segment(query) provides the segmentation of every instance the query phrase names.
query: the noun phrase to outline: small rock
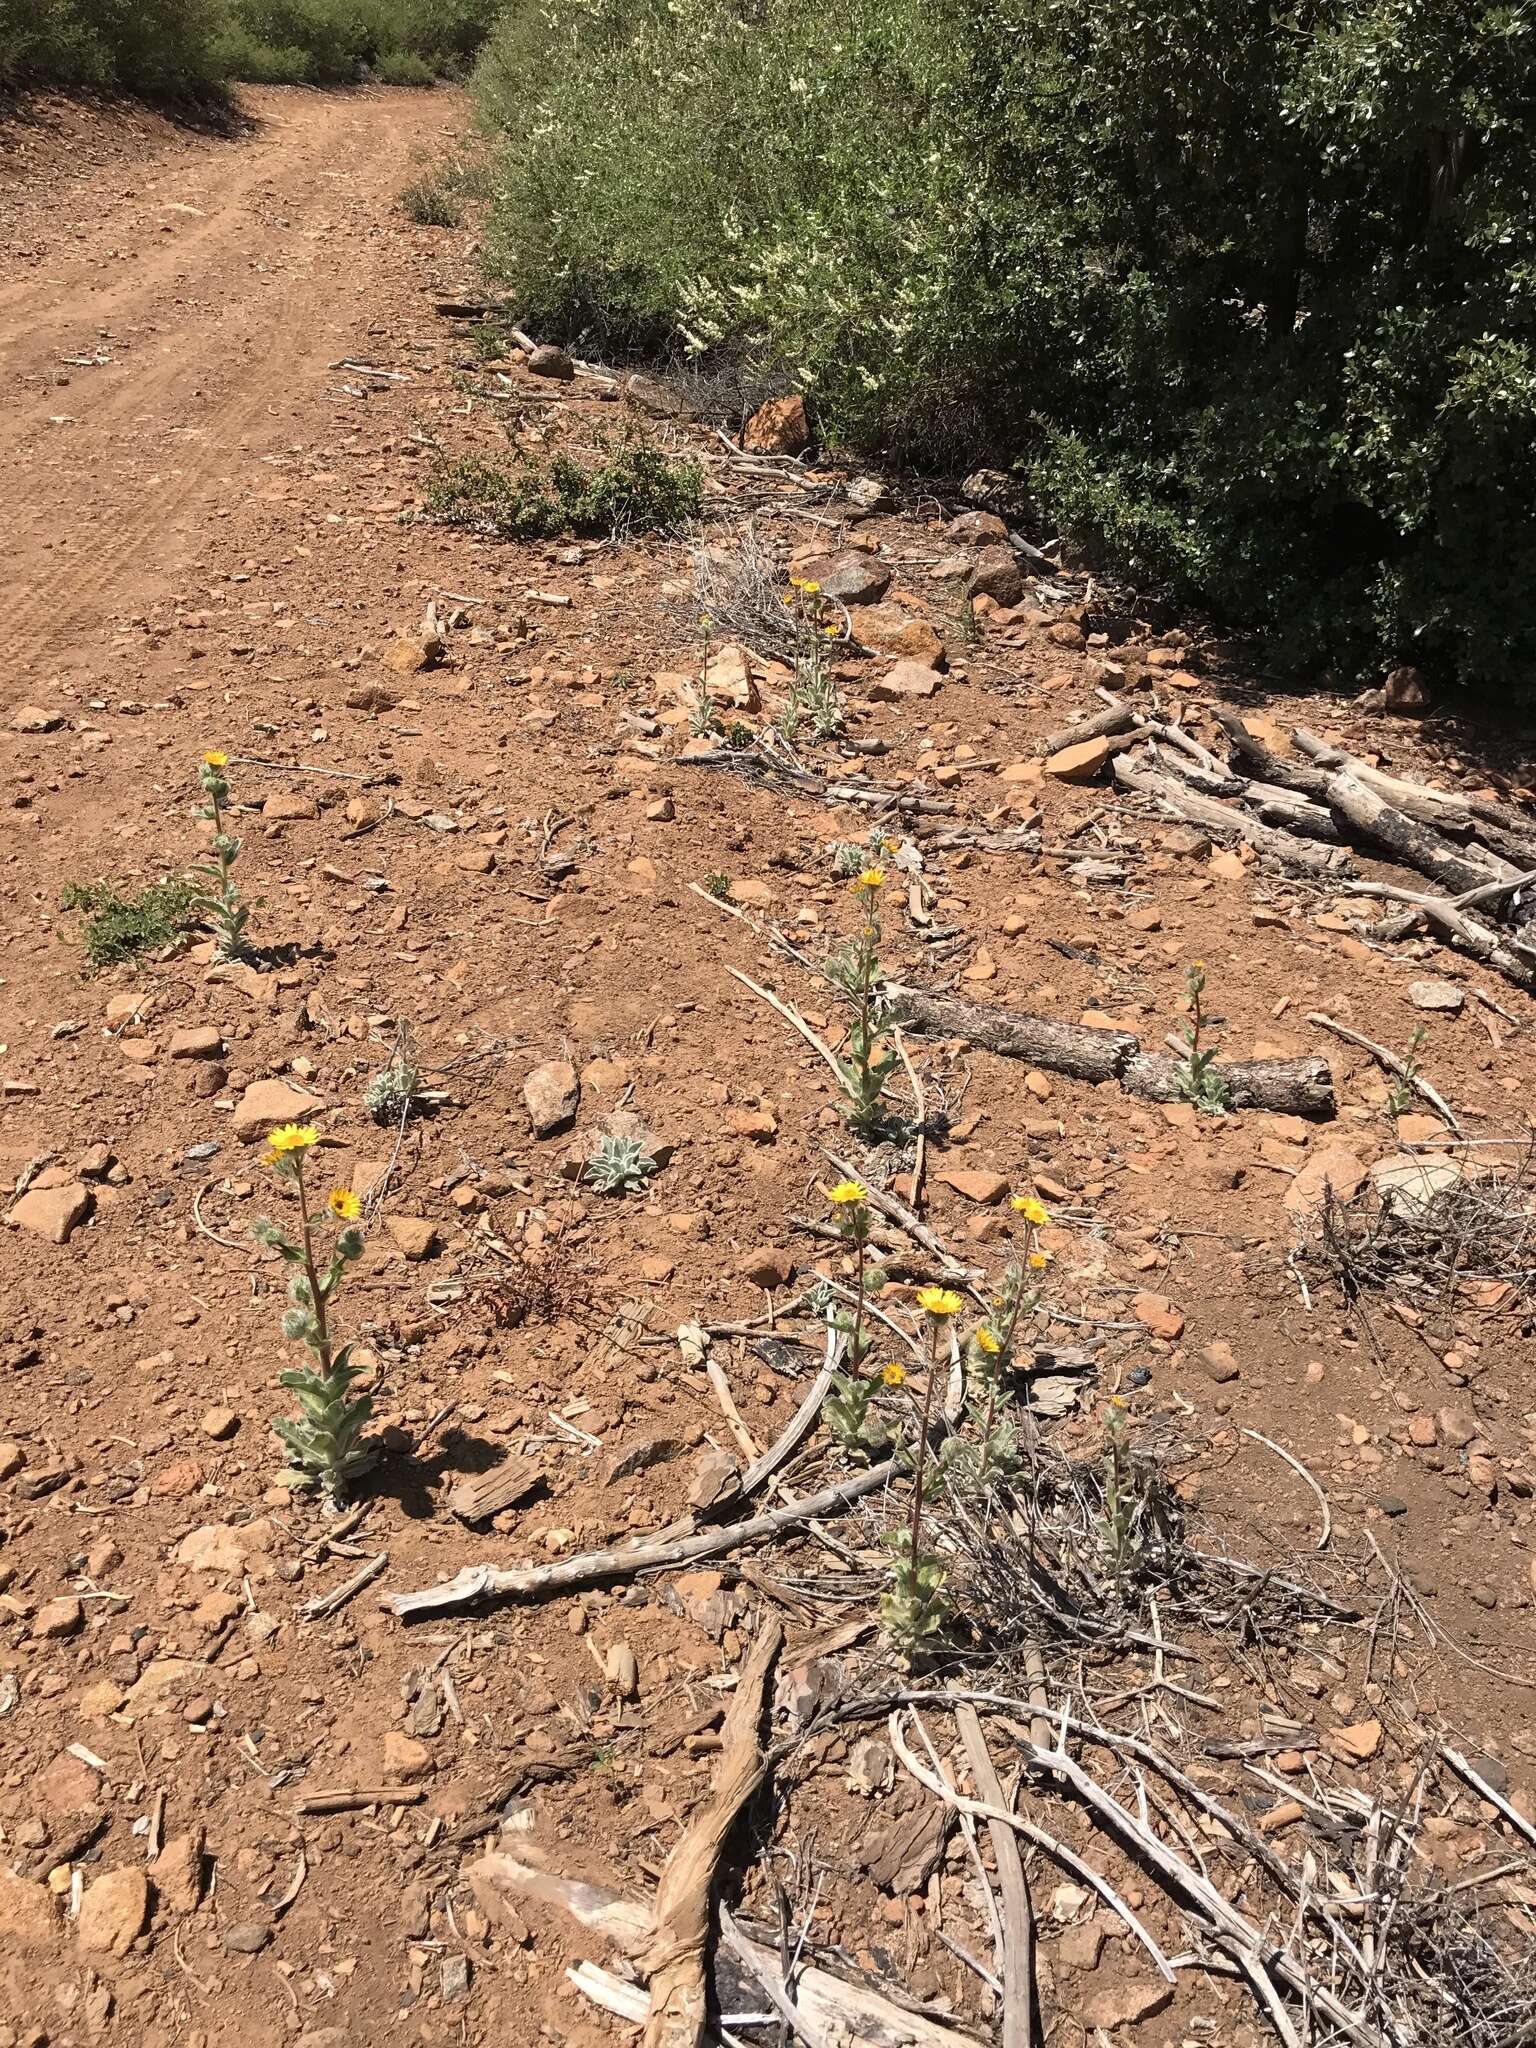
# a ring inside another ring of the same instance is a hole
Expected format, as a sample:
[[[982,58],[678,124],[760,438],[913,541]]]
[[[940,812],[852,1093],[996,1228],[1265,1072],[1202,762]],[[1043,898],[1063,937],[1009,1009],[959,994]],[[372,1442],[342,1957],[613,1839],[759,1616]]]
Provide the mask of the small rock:
[[[549,1137],[567,1128],[575,1121],[580,1099],[580,1083],[574,1068],[569,1061],[555,1060],[544,1063],[529,1073],[524,1082],[523,1095],[532,1131],[536,1137]]]
[[[1476,1421],[1468,1411],[1443,1406],[1438,1412],[1437,1418],[1441,1435],[1446,1443],[1452,1448],[1461,1449],[1473,1442],[1478,1433]]]
[[[888,601],[874,606],[856,608],[851,615],[854,634],[861,644],[876,652],[903,659],[909,659],[929,668],[940,666],[945,658],[944,645],[935,629],[924,620],[915,619],[899,605]]]
[[[795,1269],[794,1255],[790,1251],[767,1247],[762,1247],[746,1254],[740,1261],[737,1268],[740,1277],[749,1283],[769,1290],[788,1285]]]
[[[1427,681],[1422,671],[1411,665],[1404,665],[1393,669],[1384,679],[1383,698],[1385,709],[1400,716],[1422,716],[1431,707],[1431,695]]]
[[[1047,758],[1043,767],[1044,774],[1057,781],[1080,783],[1089,781],[1101,771],[1110,757],[1111,748],[1108,738],[1099,737],[1072,744]]]
[[[1201,1363],[1210,1378],[1217,1383],[1230,1382],[1238,1377],[1240,1370],[1229,1343],[1224,1340],[1216,1340],[1203,1348],[1200,1354]]]
[[[129,1866],[108,1872],[89,1885],[81,1899],[76,1928],[78,1945],[87,1952],[124,1956],[147,1923],[150,1905],[148,1884],[144,1872]]]
[[[637,1696],[639,1683],[638,1662],[632,1649],[626,1643],[616,1643],[610,1647],[605,1660],[605,1675],[615,1696],[622,1700],[632,1700]]]
[[[1185,1317],[1165,1295],[1149,1292],[1141,1292],[1132,1297],[1131,1306],[1133,1314],[1152,1334],[1170,1340],[1175,1339],[1183,1332]]]
[[[869,477],[860,477],[852,480],[846,487],[846,494],[850,503],[870,515],[895,511],[896,499],[886,485],[877,479]]]
[[[1083,2016],[1088,2026],[1111,2032],[1119,2028],[1135,2025],[1162,2012],[1172,2000],[1175,1986],[1159,1979],[1149,1983],[1120,1985],[1095,1993],[1085,2004]]]
[[[218,1029],[210,1025],[185,1028],[173,1033],[168,1049],[171,1060],[187,1060],[217,1058],[223,1053],[223,1041]]]
[[[84,1625],[84,1611],[81,1601],[73,1596],[62,1596],[46,1603],[37,1612],[32,1622],[31,1639],[38,1641],[65,1640],[79,1633]]]
[[[1393,1494],[1381,1494],[1376,1497],[1376,1504],[1381,1513],[1391,1518],[1397,1518],[1408,1514],[1408,1503],[1400,1496]]]
[[[808,579],[818,583],[823,594],[847,605],[863,605],[877,603],[891,583],[891,571],[876,558],[855,549],[833,557],[816,558],[806,564],[801,573]]]
[[[60,1246],[67,1243],[74,1230],[90,1213],[93,1203],[91,1192],[82,1182],[67,1181],[59,1186],[31,1188],[8,1210],[5,1220],[10,1227],[26,1230]]]
[[[1024,580],[1013,553],[1006,547],[988,548],[979,556],[966,581],[967,594],[972,598],[987,596],[1002,608],[1012,608],[1020,603],[1024,595]]]
[[[886,673],[871,682],[867,694],[871,701],[897,701],[910,698],[926,699],[935,695],[940,687],[942,678],[934,669],[919,660],[898,660]]]
[[[214,1407],[205,1412],[199,1425],[203,1434],[216,1441],[223,1441],[234,1436],[240,1425],[240,1417],[235,1411],[222,1407]]]
[[[324,1106],[320,1099],[281,1079],[265,1079],[253,1082],[246,1088],[234,1113],[233,1124],[237,1137],[248,1143],[267,1136],[271,1128],[288,1123],[304,1123]]]
[[[26,1880],[0,1864],[0,1947],[6,1951],[40,1949],[49,1946],[58,1934],[59,1921],[53,1899],[44,1885]]]
[[[90,1720],[107,1718],[121,1708],[125,1696],[122,1688],[111,1680],[102,1679],[86,1687],[80,1697],[78,1708],[81,1718]]]
[[[1097,1969],[1105,1941],[1105,1932],[1094,1917],[1079,1925],[1070,1928],[1055,1942],[1054,1957],[1066,1967],[1082,1972],[1090,1972]]]
[[[13,712],[8,722],[10,730],[17,734],[40,735],[54,731],[63,724],[62,716],[33,705],[22,705]]]
[[[659,1436],[645,1439],[627,1448],[618,1455],[609,1469],[608,1478],[610,1484],[635,1475],[654,1466],[671,1461],[682,1455],[684,1447],[678,1439]]]
[[[432,1756],[424,1744],[398,1730],[390,1730],[384,1735],[382,1748],[383,1770],[386,1782],[397,1784],[413,1783],[429,1775],[433,1768]]]
[[[308,820],[318,818],[318,807],[313,797],[297,792],[274,792],[265,799],[262,808],[263,817],[270,820],[283,821]]]
[[[962,546],[991,546],[1007,543],[1008,531],[1005,522],[994,513],[983,511],[973,511],[958,516],[950,521],[945,530],[948,538]]]
[[[221,1945],[226,1952],[241,1954],[258,1954],[272,1941],[273,1930],[268,1923],[252,1920],[233,1923],[224,1930],[221,1936]]]
[[[425,1260],[437,1249],[438,1233],[435,1225],[430,1219],[417,1216],[386,1214],[383,1219],[386,1231],[406,1260],[413,1262]]]
[[[570,357],[563,349],[551,344],[541,344],[533,349],[526,359],[526,367],[532,374],[562,381],[573,381],[576,375],[575,365]]]
[[[1332,1145],[1314,1156],[1293,1180],[1284,1197],[1284,1207],[1294,1215],[1306,1214],[1321,1206],[1330,1187],[1338,1200],[1347,1200],[1357,1192],[1366,1175],[1366,1168],[1355,1154],[1342,1145]]]
[[[186,1914],[195,1910],[201,1898],[204,1880],[205,1839],[202,1828],[168,1840],[148,1869],[160,1902],[173,1912]]]
[[[203,1525],[183,1538],[175,1553],[177,1563],[184,1567],[219,1573],[243,1571],[253,1556],[269,1553],[273,1546],[273,1528],[270,1521],[260,1519],[237,1527],[227,1524]]]
[[[462,1954],[453,1954],[442,1959],[440,1966],[440,1989],[443,2000],[447,2003],[459,2001],[468,1995],[471,1981],[471,1965],[468,1957]]]
[[[751,452],[790,455],[799,454],[809,447],[812,435],[804,398],[797,393],[765,402],[748,419],[742,433],[742,447]]]
[[[1454,983],[1442,980],[1419,980],[1410,984],[1408,990],[1409,1001],[1417,1009],[1428,1012],[1459,1013],[1465,1005],[1464,990]]]
[[[1383,1738],[1383,1726],[1379,1720],[1371,1719],[1333,1729],[1326,1738],[1328,1745],[1334,1752],[1350,1760],[1367,1761],[1375,1756]]]
[[[1001,1201],[1009,1186],[1008,1178],[994,1171],[945,1166],[935,1169],[934,1178],[952,1189],[966,1200],[983,1205],[990,1205]]]
[[[26,1456],[20,1445],[13,1442],[2,1442],[0,1446],[0,1481],[11,1478],[27,1464]]]

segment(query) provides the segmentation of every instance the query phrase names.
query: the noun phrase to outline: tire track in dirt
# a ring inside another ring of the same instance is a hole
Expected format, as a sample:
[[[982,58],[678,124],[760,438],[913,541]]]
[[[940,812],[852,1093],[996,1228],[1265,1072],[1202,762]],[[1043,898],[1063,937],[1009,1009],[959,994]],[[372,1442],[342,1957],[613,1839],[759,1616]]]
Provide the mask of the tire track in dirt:
[[[312,400],[321,432],[332,424],[319,379],[338,342],[367,317],[370,239],[405,175],[409,140],[446,132],[455,109],[445,96],[262,94],[283,109],[196,166],[210,218],[161,249],[161,207],[149,206],[135,225],[148,251],[142,269],[100,291],[100,249],[123,244],[121,209],[110,209],[93,243],[65,280],[35,280],[7,288],[9,341],[23,334],[34,377],[0,396],[0,426],[15,483],[0,508],[0,540],[11,569],[0,598],[0,648],[11,662],[89,653],[125,600],[148,602],[174,584],[195,552],[200,516],[260,460],[264,441],[278,446],[307,436],[293,416]],[[109,324],[153,329],[153,337],[105,370],[84,370],[70,387],[38,393],[40,371],[82,334]],[[48,415],[77,408],[73,425],[53,425]]]

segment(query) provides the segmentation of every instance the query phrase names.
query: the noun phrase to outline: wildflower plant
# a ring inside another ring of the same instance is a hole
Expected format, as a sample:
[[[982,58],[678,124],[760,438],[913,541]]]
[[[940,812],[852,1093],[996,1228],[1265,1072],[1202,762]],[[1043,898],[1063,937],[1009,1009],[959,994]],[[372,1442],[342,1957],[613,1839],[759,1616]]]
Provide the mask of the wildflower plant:
[[[836,1061],[843,1088],[842,1114],[852,1130],[867,1141],[880,1138],[888,1122],[883,1100],[887,1081],[899,1063],[899,1054],[885,1041],[900,1021],[899,1009],[888,994],[880,957],[881,927],[876,906],[878,893],[886,881],[884,869],[871,863],[850,883],[860,909],[860,926],[854,937],[830,956],[825,966],[829,977],[844,996],[852,1011],[845,1053]]]
[[[1388,1092],[1387,1103],[1388,1114],[1395,1119],[1411,1112],[1417,1097],[1417,1085],[1422,1073],[1422,1063],[1418,1056],[1427,1039],[1427,1028],[1421,1024],[1414,1031],[1404,1052],[1401,1074],[1393,1080]]]
[[[319,1138],[313,1126],[290,1124],[272,1130],[263,1162],[295,1192],[300,1220],[297,1238],[266,1217],[256,1223],[253,1234],[289,1265],[288,1302],[282,1325],[284,1338],[308,1348],[311,1364],[279,1374],[280,1384],[295,1393],[301,1412],[297,1418],[278,1418],[273,1428],[289,1452],[290,1465],[279,1477],[293,1488],[319,1487],[329,1505],[340,1504],[352,1479],[372,1464],[376,1451],[364,1434],[372,1413],[371,1395],[352,1396],[349,1389],[361,1370],[350,1363],[351,1344],[337,1346],[331,1320],[334,1302],[349,1267],[362,1255],[363,1237],[356,1225],[362,1206],[352,1189],[335,1188],[313,1212],[305,1179],[305,1159]],[[336,1231],[329,1257],[321,1264],[316,1234],[333,1225]]]
[[[876,1382],[866,1374],[865,1363],[871,1342],[866,1319],[867,1292],[878,1275],[867,1261],[870,1227],[868,1191],[861,1182],[850,1177],[825,1190],[834,1211],[837,1227],[854,1260],[854,1301],[851,1309],[832,1309],[829,1320],[843,1334],[845,1365],[834,1374],[825,1409],[833,1436],[844,1449],[872,1457],[884,1451],[890,1443],[890,1432],[873,1403]]]
[[[190,907],[203,915],[215,933],[215,959],[220,962],[235,961],[244,953],[244,934],[250,911],[233,879],[232,871],[243,842],[228,831],[224,812],[231,794],[226,775],[228,756],[220,751],[205,751],[198,772],[199,787],[208,801],[194,812],[199,819],[212,824],[213,830],[209,847],[211,862],[193,867],[190,875],[201,887]]]
[[[1174,1066],[1181,1096],[1201,1112],[1212,1115],[1225,1115],[1231,1108],[1231,1090],[1215,1068],[1219,1049],[1202,1044],[1206,1021],[1203,1000],[1207,977],[1204,961],[1195,961],[1186,972],[1187,1013],[1179,1033],[1187,1049],[1186,1056]]]
[[[934,1392],[940,1373],[939,1340],[964,1305],[960,1294],[935,1284],[919,1290],[917,1300],[925,1321],[927,1369],[913,1458],[912,1505],[909,1522],[889,1538],[893,1554],[890,1587],[880,1600],[881,1622],[904,1663],[911,1667],[942,1648],[950,1632],[953,1610],[944,1590],[947,1575],[939,1556],[924,1546],[924,1507]]]
[[[1118,1395],[1112,1396],[1104,1411],[1103,1490],[1103,1512],[1100,1523],[1100,1535],[1107,1562],[1117,1576],[1133,1570],[1143,1553],[1144,1491],[1130,1444],[1126,1399]]]

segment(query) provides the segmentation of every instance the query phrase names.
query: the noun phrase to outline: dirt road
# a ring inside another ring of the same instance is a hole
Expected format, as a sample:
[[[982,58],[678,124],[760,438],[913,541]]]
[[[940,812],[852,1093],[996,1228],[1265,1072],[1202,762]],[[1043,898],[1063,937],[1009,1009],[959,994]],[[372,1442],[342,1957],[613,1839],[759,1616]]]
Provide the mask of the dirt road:
[[[321,373],[369,327],[369,310],[409,261],[394,200],[419,154],[441,144],[461,112],[451,94],[250,92],[248,129],[235,139],[174,137],[144,162],[106,165],[68,190],[29,193],[44,256],[0,284],[0,440],[8,454],[0,539],[8,567],[0,603],[0,646],[12,665],[74,668],[98,654],[104,630],[196,579],[205,533],[241,495],[271,491],[270,454],[327,430],[336,415]]]

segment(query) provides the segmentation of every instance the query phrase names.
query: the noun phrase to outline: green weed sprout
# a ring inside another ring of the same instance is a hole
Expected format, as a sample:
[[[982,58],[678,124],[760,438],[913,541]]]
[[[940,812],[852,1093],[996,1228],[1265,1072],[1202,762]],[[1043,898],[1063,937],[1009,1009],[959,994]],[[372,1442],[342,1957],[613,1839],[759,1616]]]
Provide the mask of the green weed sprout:
[[[1231,1109],[1231,1094],[1227,1083],[1215,1070],[1217,1048],[1206,1049],[1201,1045],[1205,1021],[1202,999],[1207,980],[1204,963],[1198,960],[1186,971],[1187,1016],[1179,1032],[1188,1050],[1186,1057],[1174,1066],[1181,1096],[1205,1114],[1224,1115]]]
[[[223,812],[231,792],[224,772],[229,764],[227,755],[217,750],[204,753],[198,775],[199,786],[209,801],[194,813],[199,819],[212,823],[211,863],[192,867],[191,875],[203,887],[190,906],[204,915],[215,932],[215,959],[220,962],[234,961],[242,955],[249,910],[231,876],[242,842],[227,831]]]
[[[887,1123],[882,1099],[887,1080],[900,1062],[895,1047],[877,1050],[899,1021],[899,1012],[887,995],[879,955],[881,932],[875,899],[886,878],[883,868],[871,864],[850,883],[863,913],[858,933],[827,960],[827,972],[853,1009],[845,1054],[837,1060],[844,1096],[842,1114],[855,1134],[867,1140],[879,1139]]]
[[[1134,1568],[1143,1553],[1143,1493],[1130,1447],[1125,1398],[1112,1395],[1104,1415],[1104,1508],[1099,1530],[1108,1562],[1117,1576]]]
[[[834,1310],[830,1320],[844,1335],[846,1366],[834,1374],[825,1409],[834,1439],[846,1450],[869,1456],[887,1449],[890,1440],[887,1425],[871,1404],[876,1382],[866,1375],[864,1367],[871,1340],[866,1323],[866,1299],[872,1276],[867,1258],[870,1224],[867,1188],[857,1179],[845,1179],[825,1191],[834,1211],[838,1230],[855,1259],[855,1296],[852,1311]]]
[[[360,1257],[364,1239],[355,1225],[361,1210],[358,1196],[349,1189],[333,1189],[320,1210],[310,1213],[304,1177],[305,1154],[318,1140],[313,1126],[288,1124],[272,1130],[263,1162],[295,1190],[299,1211],[298,1240],[264,1217],[253,1228],[258,1241],[276,1251],[291,1268],[283,1336],[306,1345],[314,1364],[279,1374],[280,1384],[296,1394],[302,1415],[275,1421],[274,1430],[289,1451],[290,1465],[280,1476],[282,1483],[298,1488],[318,1486],[330,1505],[341,1503],[350,1480],[373,1463],[375,1449],[363,1436],[372,1412],[371,1395],[351,1396],[348,1390],[361,1371],[350,1364],[351,1345],[336,1347],[330,1320],[332,1305],[349,1265]],[[323,1270],[316,1261],[315,1232],[329,1221],[339,1224],[331,1255]]]
[[[1422,1062],[1417,1057],[1427,1038],[1427,1028],[1421,1024],[1414,1031],[1404,1054],[1401,1074],[1393,1082],[1389,1090],[1387,1105],[1389,1115],[1397,1119],[1412,1110],[1417,1098],[1417,1083],[1422,1073]]]
[[[631,1136],[609,1135],[600,1137],[584,1165],[583,1178],[601,1193],[625,1193],[632,1189],[642,1189],[651,1175],[658,1171],[658,1162],[646,1149],[641,1139]]]

